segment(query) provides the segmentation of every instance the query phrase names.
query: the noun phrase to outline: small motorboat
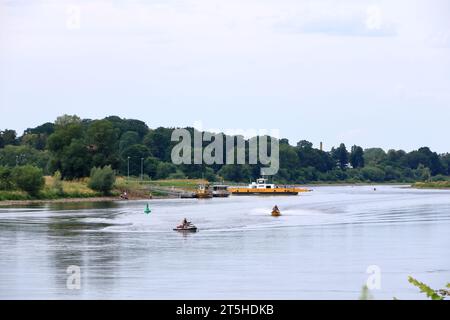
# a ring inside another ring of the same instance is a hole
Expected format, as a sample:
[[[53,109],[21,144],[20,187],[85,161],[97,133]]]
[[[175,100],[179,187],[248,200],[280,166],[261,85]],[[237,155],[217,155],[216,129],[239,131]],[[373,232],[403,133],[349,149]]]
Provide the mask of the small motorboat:
[[[178,228],[173,229],[174,231],[183,232],[197,232],[198,230],[198,228],[190,222],[185,223],[187,224],[183,224],[176,227]]]
[[[272,216],[275,217],[280,217],[281,215],[281,213],[278,207],[276,206],[275,206],[272,211]]]

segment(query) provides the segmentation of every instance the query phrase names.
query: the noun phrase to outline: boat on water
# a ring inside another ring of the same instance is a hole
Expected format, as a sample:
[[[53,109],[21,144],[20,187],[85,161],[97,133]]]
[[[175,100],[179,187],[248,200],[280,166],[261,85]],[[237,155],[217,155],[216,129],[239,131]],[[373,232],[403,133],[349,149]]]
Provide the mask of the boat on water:
[[[275,206],[272,211],[272,216],[275,217],[279,217],[281,216],[281,212],[277,206]]]
[[[211,190],[209,185],[200,185],[194,194],[194,197],[200,199],[208,199],[213,198],[213,193]]]
[[[256,180],[246,187],[239,186],[233,187],[229,187],[228,190],[231,194],[236,195],[297,195],[303,192],[309,192],[310,190],[305,188],[301,188],[297,186],[282,186],[273,184],[268,182],[268,179],[262,178]]]
[[[217,197],[224,198],[228,197],[232,194],[228,191],[228,186],[226,185],[213,185],[212,188],[213,197]]]
[[[172,230],[179,232],[197,232],[198,230],[198,228],[190,222],[186,222],[188,223],[182,224],[178,226],[174,229]]]

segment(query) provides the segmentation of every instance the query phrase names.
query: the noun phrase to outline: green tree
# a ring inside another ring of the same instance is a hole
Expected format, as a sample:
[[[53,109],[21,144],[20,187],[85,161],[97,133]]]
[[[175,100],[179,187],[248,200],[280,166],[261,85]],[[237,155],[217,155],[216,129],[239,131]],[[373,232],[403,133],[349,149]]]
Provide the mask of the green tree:
[[[65,147],[60,159],[61,164],[60,168],[63,179],[71,179],[80,178],[88,176],[91,163],[90,155],[88,150],[85,144],[82,140],[76,139],[71,142],[69,146]]]
[[[443,173],[446,175],[450,175],[450,153],[445,153],[447,154],[443,154],[440,156],[442,165],[443,167]]]
[[[300,167],[306,168],[307,167],[312,167],[316,168],[319,172],[325,172],[334,168],[335,166],[335,162],[332,158],[329,153],[313,148],[313,144],[311,142],[304,140],[300,140],[297,144],[296,150],[298,155],[298,164],[294,166],[297,168]],[[282,166],[282,161],[280,163]],[[281,153],[281,147],[280,150]]]
[[[12,190],[14,186],[13,183],[12,176],[12,172],[11,168],[3,166],[0,166],[0,190]]]
[[[27,164],[36,166],[42,169],[46,172],[50,157],[48,153],[49,152],[37,150],[32,147],[23,145],[19,146],[8,145],[4,148],[0,150],[0,165],[8,166],[12,167],[18,165],[22,165]]]
[[[110,121],[106,120],[98,120],[90,123],[86,133],[86,138],[87,146],[92,156],[92,166],[101,167],[108,165],[110,165],[114,168],[118,168],[119,163],[118,144],[117,146],[118,134],[118,129],[115,129]]]
[[[360,168],[364,167],[364,153],[363,149],[359,146],[354,145],[351,149],[350,160],[350,164],[351,164],[353,168]]]
[[[157,167],[156,177],[154,178],[159,179],[165,179],[169,177],[169,175],[176,172],[176,166],[170,163],[162,162],[160,162]]]
[[[423,164],[419,164],[418,168],[414,170],[413,169],[415,180],[426,181],[430,180],[431,176],[431,172],[429,168],[424,166]]]
[[[119,117],[115,116],[111,116],[104,119],[112,123],[114,127],[114,128],[119,129],[119,136],[121,136],[126,132],[131,131],[136,132],[139,136],[140,141],[142,140],[144,136],[148,133],[149,129],[147,125],[142,121],[133,119],[122,119]]]
[[[172,142],[171,141],[172,131],[174,130],[160,127],[154,130],[152,130],[146,135],[144,139],[144,143],[149,149],[152,155],[164,161],[170,161],[171,151]]]
[[[336,149],[333,148],[332,151],[332,155],[335,160],[336,161],[337,161],[339,167],[343,170],[347,168],[349,161],[349,155],[347,150],[345,144],[341,143],[339,147]]]
[[[12,179],[15,185],[20,189],[24,191],[33,196],[36,196],[43,188],[45,184],[45,179],[44,181],[43,173],[41,169],[30,165],[22,166],[15,167],[12,171]]]
[[[249,166],[247,165],[233,165],[229,164],[231,165],[225,165],[219,170],[218,175],[222,177],[224,180],[238,182],[247,182],[250,180],[251,176],[251,171]]]
[[[52,187],[58,195],[62,195],[64,194],[64,190],[63,185],[61,172],[60,171],[56,171],[53,176],[53,180]]]
[[[369,165],[374,166],[380,164],[385,161],[387,157],[386,153],[383,149],[379,148],[369,148],[364,150],[364,157],[365,165]]]
[[[397,166],[403,166],[405,162],[406,152],[402,150],[394,150],[392,149],[388,151],[387,156],[387,161],[388,161],[390,165]]]
[[[147,157],[149,158],[145,159],[144,166],[144,171],[151,179],[155,179],[157,174],[158,166],[161,161],[158,159],[154,157]]]
[[[84,142],[84,129],[82,124],[78,122],[73,122],[62,120],[59,125],[57,125],[54,133],[50,135],[47,141],[47,147],[51,155],[51,168],[53,171],[60,170],[63,178],[68,179],[85,176],[89,172],[90,164],[88,149]],[[76,171],[81,168],[84,170],[78,172]],[[75,155],[75,159],[70,158]]]
[[[2,148],[8,145],[16,145],[17,143],[17,135],[16,131],[7,129],[3,131],[0,131],[0,148]]]
[[[375,167],[371,166],[367,166],[362,169],[361,168],[361,173],[364,179],[367,180],[375,182],[383,182],[385,178],[385,173],[382,169]]]
[[[109,195],[114,186],[116,178],[113,170],[110,166],[106,166],[102,168],[93,167],[91,171],[90,176],[89,183],[88,185],[92,190],[100,192],[105,195]]]
[[[123,134],[122,135],[119,142],[119,152],[122,154],[124,150],[133,145],[135,145],[140,144],[141,140],[138,133],[134,131],[128,131]]]
[[[71,124],[80,124],[81,122],[81,118],[76,115],[70,115],[64,114],[66,115],[59,116],[55,121],[55,125],[57,126],[64,127]]]
[[[127,175],[128,173],[128,157],[130,158],[129,162],[130,168],[130,175],[134,176],[138,176],[141,174],[142,164],[142,159],[147,159],[151,154],[149,150],[145,145],[138,144],[136,145],[132,145],[124,149],[121,155],[122,160],[121,171],[122,174]],[[145,169],[145,162],[144,164],[144,171]]]

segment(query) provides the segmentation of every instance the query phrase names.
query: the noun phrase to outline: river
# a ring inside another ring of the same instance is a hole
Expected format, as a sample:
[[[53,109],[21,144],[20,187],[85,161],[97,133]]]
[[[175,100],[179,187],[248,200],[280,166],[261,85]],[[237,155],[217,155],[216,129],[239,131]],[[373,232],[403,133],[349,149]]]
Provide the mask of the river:
[[[367,273],[369,266],[374,266],[377,287],[370,291],[374,299],[420,299],[425,297],[407,281],[409,274],[437,289],[442,288],[450,281],[450,191],[419,190],[396,186],[341,186],[315,187],[313,192],[296,196],[260,197],[256,196],[206,200],[183,199],[155,200],[149,202],[152,214],[144,215],[145,201],[68,204],[51,204],[12,208],[0,208],[0,299],[358,299],[363,286],[371,275]],[[171,230],[185,217],[196,224],[200,231],[195,234],[181,234]],[[80,288],[76,290],[67,289],[68,266],[80,266]],[[270,217],[271,209],[276,203],[284,216],[277,218]]]

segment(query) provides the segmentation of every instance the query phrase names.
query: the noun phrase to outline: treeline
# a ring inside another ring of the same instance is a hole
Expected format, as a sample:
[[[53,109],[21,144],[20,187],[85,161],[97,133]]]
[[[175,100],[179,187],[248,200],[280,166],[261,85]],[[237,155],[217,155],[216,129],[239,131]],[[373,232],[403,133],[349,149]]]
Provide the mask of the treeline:
[[[92,168],[102,168],[109,165],[119,175],[144,176],[151,179],[182,178],[204,178],[211,181],[224,180],[238,182],[246,182],[258,178],[260,173],[260,165],[175,165],[171,163],[171,150],[178,142],[171,142],[172,128],[164,128],[150,129],[143,121],[126,119],[113,116],[100,120],[81,119],[76,116],[63,115],[53,123],[46,123],[35,128],[27,129],[21,137],[12,130],[0,131],[0,166],[12,168],[28,165],[37,167],[46,175],[53,175],[56,171],[61,174],[62,179],[69,180],[90,176]],[[358,145],[347,148],[344,143],[328,152],[314,148],[312,143],[303,140],[292,146],[287,139],[280,139],[280,169],[273,181],[281,183],[341,182],[407,182],[437,180],[447,180],[450,173],[450,154],[438,154],[425,147],[408,153],[402,150],[390,150],[386,152],[379,148],[364,149]],[[186,128],[192,132],[194,128]]]

